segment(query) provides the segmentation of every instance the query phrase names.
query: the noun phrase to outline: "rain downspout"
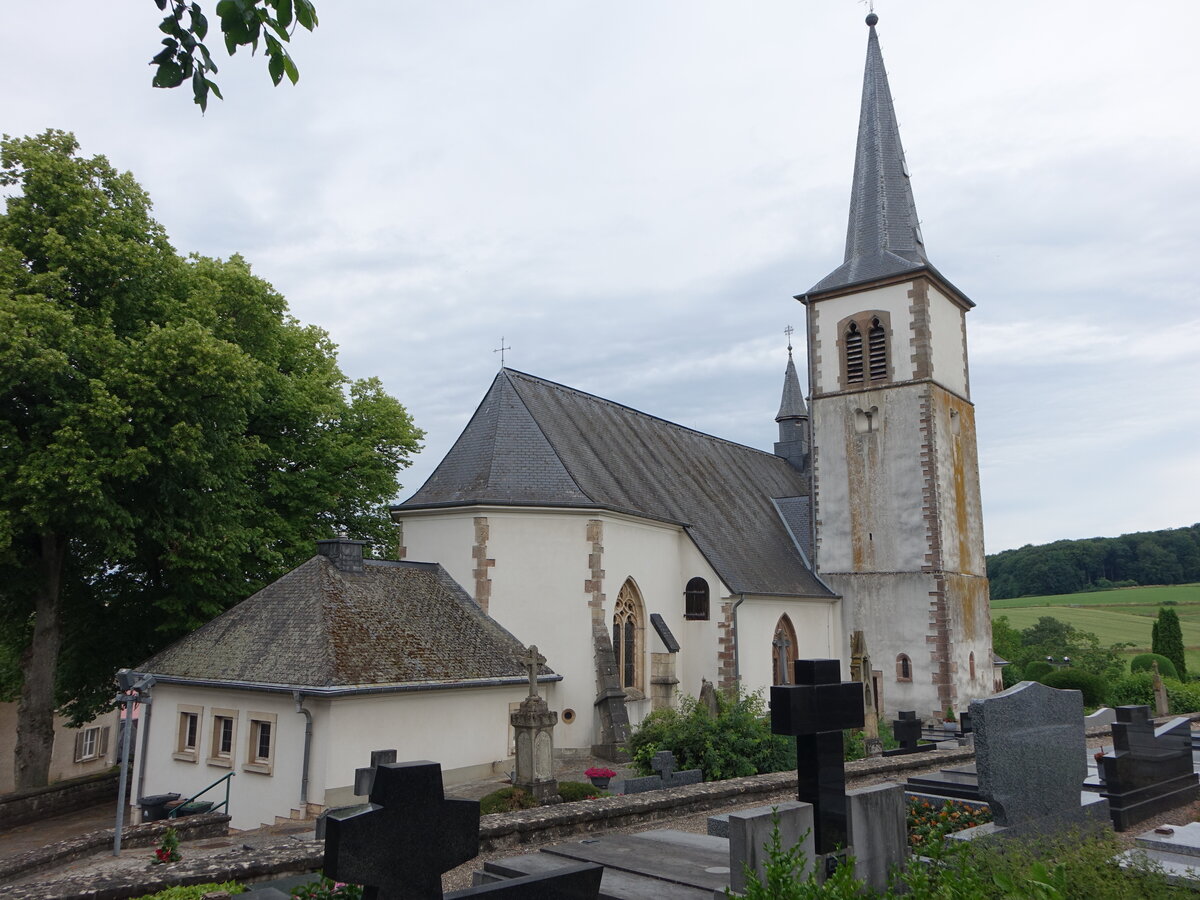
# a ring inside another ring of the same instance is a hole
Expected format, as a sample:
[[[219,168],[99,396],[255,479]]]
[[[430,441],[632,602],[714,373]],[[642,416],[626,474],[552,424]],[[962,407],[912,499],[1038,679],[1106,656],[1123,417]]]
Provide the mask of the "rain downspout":
[[[733,635],[733,649],[734,675],[735,687],[740,688],[740,639],[738,634],[737,621],[737,611],[739,606],[745,601],[745,594],[740,594],[731,611],[731,624]]]
[[[309,770],[312,736],[313,719],[310,711],[303,706],[303,696],[300,691],[293,691],[293,695],[296,705],[296,712],[305,716],[306,720],[303,749],[302,772],[300,792],[300,802],[302,806],[308,803]]]

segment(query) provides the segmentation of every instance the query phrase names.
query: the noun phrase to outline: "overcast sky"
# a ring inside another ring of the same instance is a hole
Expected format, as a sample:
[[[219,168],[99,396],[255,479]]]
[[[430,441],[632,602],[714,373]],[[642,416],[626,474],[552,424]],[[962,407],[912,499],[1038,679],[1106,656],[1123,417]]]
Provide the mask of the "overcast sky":
[[[262,58],[217,56],[224,96],[202,117],[187,93],[149,88],[161,14],[152,0],[46,0],[9,4],[0,38],[0,132],[23,136],[52,127],[75,131],[86,155],[102,154],[140,179],[178,250],[222,257],[239,252],[288,298],[294,316],[330,331],[348,376],[378,375],[427,433],[426,448],[405,476],[405,495],[418,488],[453,442],[496,374],[502,335],[509,365],[750,446],[771,449],[786,357],[784,326],[803,327],[803,308],[792,299],[841,263],[866,41],[865,6],[852,0],[613,2],[474,0],[317,0],[320,28],[294,38],[300,85],[271,88]],[[1192,3],[880,0],[878,26],[930,260],[979,305],[968,317],[973,398],[977,408],[987,549],[1186,525],[1200,521],[1200,313],[1196,283],[1200,145]]]

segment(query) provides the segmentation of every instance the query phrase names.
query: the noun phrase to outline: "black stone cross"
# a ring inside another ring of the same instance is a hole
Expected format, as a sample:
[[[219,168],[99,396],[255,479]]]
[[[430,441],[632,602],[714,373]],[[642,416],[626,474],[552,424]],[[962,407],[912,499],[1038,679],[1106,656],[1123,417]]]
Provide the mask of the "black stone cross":
[[[893,735],[900,744],[900,748],[906,751],[917,751],[922,731],[922,723],[917,717],[915,711],[899,711],[897,719],[893,721]]]
[[[828,853],[847,845],[848,830],[842,730],[864,726],[862,683],[841,681],[839,660],[826,659],[795,660],[795,685],[772,685],[770,695],[772,733],[795,736],[797,751],[798,800],[813,804],[816,853]]]
[[[364,900],[442,900],[441,874],[479,855],[479,802],[444,798],[440,765],[429,761],[383,764],[377,769],[369,798],[371,809],[345,815],[331,814],[326,822],[325,875],[336,880],[365,885]]]
[[[665,783],[669,784],[672,779],[672,774],[676,765],[676,760],[672,751],[658,751],[651,760],[651,766],[652,770],[659,774]]]

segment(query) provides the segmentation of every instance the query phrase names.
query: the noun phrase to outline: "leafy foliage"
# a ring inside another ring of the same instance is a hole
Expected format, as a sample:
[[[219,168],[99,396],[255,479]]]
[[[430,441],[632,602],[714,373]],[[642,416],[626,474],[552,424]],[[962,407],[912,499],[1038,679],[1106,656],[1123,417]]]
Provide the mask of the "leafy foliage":
[[[1152,664],[1157,661],[1160,675],[1164,677],[1178,678],[1178,673],[1173,662],[1163,655],[1156,653],[1145,653],[1134,656],[1130,661],[1130,672],[1152,672]]]
[[[264,42],[269,74],[275,86],[286,76],[294,85],[299,77],[299,71],[286,47],[298,25],[311,32],[319,24],[312,0],[219,0],[215,8],[227,53],[232,57],[239,47],[249,46],[252,53],[257,52],[260,40]],[[218,85],[208,76],[218,71],[206,44],[209,24],[200,4],[191,0],[154,0],[159,9],[168,11],[158,28],[167,36],[162,40],[163,48],[149,63],[156,67],[152,86],[163,88],[175,88],[187,81],[191,84],[195,103],[205,112],[210,92],[222,100]]]
[[[1154,706],[1153,684],[1152,675],[1147,672],[1136,672],[1123,677],[1110,684],[1108,695],[1108,703],[1113,706],[1130,705],[1143,705]]]
[[[483,815],[527,809],[537,806],[538,804],[535,798],[527,792],[515,786],[510,786],[493,792],[483,797],[480,801],[480,811]]]
[[[795,767],[794,742],[789,738],[772,734],[761,693],[728,695],[717,693],[718,712],[715,717],[693,697],[682,697],[679,709],[663,709],[652,712],[636,729],[629,740],[634,763],[642,774],[652,774],[651,761],[655,753],[664,750],[673,751],[680,769],[702,769],[706,780],[718,780],[784,770]]]
[[[1057,689],[1082,691],[1084,706],[1095,707],[1104,704],[1108,691],[1104,678],[1082,670],[1068,667],[1056,669],[1038,679],[1042,684]]]
[[[1122,586],[1180,584],[1200,581],[1200,523],[1189,527],[1123,535],[1119,537],[1061,541],[1039,546],[1030,545],[988,556],[986,561],[991,594],[994,599],[1103,590]]]
[[[1157,620],[1152,627],[1152,650],[1171,661],[1179,678],[1186,678],[1187,675],[1181,624],[1177,613],[1173,608],[1159,608]]]
[[[862,729],[850,729],[843,732],[844,760],[849,761],[866,758],[865,736]],[[894,737],[890,723],[880,720],[878,729],[881,743],[884,750],[889,750],[899,748],[899,743]]]
[[[923,853],[927,847],[939,844],[946,835],[992,821],[990,808],[947,799],[940,807],[928,801],[910,798],[907,803],[907,827],[910,847],[916,852]]]
[[[1036,660],[1027,664],[1024,668],[1024,676],[1025,680],[1036,681],[1040,681],[1047,675],[1054,670],[1053,666],[1043,660]]]
[[[359,885],[337,882],[326,877],[292,888],[289,896],[295,900],[361,900],[364,893],[363,887]]]
[[[560,781],[558,785],[558,793],[564,802],[574,802],[589,799],[594,799],[602,795],[607,796],[609,794],[589,783],[582,782]]]
[[[103,157],[82,158],[71,134],[51,130],[40,136],[0,141],[0,185],[11,189],[0,229],[0,455],[0,675],[9,676],[0,693],[23,692],[16,754],[21,787],[44,783],[55,706],[64,707],[78,724],[108,703],[115,669],[135,665],[313,554],[313,541],[345,529],[381,548],[393,539],[387,504],[398,491],[397,476],[422,437],[403,408],[374,378],[350,383],[338,368],[334,346],[325,333],[288,316],[285,301],[237,255],[226,261],[178,256],[150,212],[150,200],[130,174],[116,172]]]
[[[143,895],[134,900],[201,900],[206,894],[218,892],[226,892],[234,895],[246,892],[247,888],[237,882],[229,881],[221,883],[211,883],[183,886],[176,886],[151,894]]]

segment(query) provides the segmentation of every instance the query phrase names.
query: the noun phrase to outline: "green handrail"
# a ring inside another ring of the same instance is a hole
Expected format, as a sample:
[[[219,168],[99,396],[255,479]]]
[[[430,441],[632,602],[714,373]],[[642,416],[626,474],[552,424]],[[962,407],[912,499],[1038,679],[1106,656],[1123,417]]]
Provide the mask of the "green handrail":
[[[225,783],[225,799],[221,802],[208,811],[215,812],[223,809],[228,810],[230,789],[230,780],[236,773],[231,771],[196,794],[176,805],[168,814],[167,818],[171,819],[176,818],[178,813],[182,808],[200,797],[223,782]]]

